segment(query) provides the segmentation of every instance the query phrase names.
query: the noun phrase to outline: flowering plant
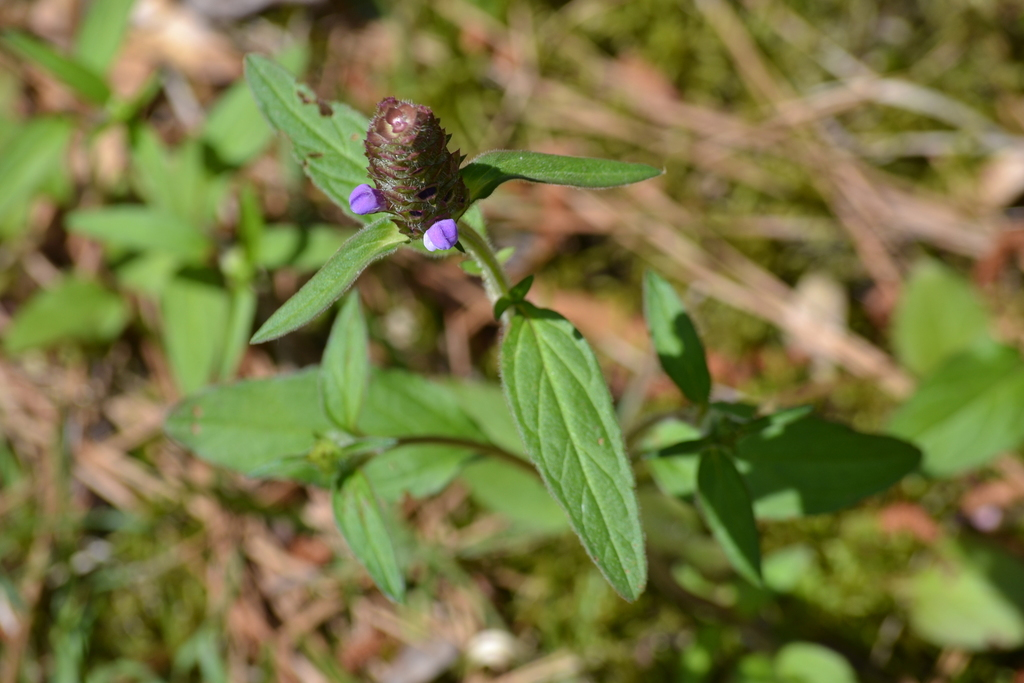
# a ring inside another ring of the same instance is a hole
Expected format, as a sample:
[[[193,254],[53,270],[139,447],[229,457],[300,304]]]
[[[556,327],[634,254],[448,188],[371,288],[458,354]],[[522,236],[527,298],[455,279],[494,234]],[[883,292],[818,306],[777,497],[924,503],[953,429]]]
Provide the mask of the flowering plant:
[[[598,361],[584,338],[565,317],[526,300],[533,277],[511,286],[473,204],[512,179],[589,188],[613,187],[652,178],[661,172],[648,165],[515,151],[488,152],[462,166],[463,156],[447,149],[449,139],[429,108],[389,98],[380,103],[371,121],[343,104],[322,102],[275,63],[254,55],[247,58],[247,79],[266,119],[289,137],[305,172],[323,192],[357,220],[375,215],[290,299],[259,328],[251,342],[268,342],[307,324],[339,299],[368,264],[420,239],[427,251],[464,250],[478,265],[503,330],[500,359],[503,401],[485,388],[469,389],[396,371],[371,369],[365,323],[357,297],[347,296],[335,320],[321,366],[295,374],[212,389],[183,400],[167,420],[167,432],[206,459],[256,476],[287,478],[331,488],[335,518],[352,551],[384,593],[399,601],[405,592],[405,570],[388,528],[394,525],[380,499],[431,494],[476,465],[475,455],[493,456],[491,475],[522,494],[507,507],[535,505],[532,515],[557,524],[566,518],[599,569],[620,595],[632,601],[643,591],[647,578],[646,552],[631,455],[646,469],[666,496],[696,496],[708,526],[739,575],[756,584],[761,580],[757,519],[775,519],[837,510],[888,487],[917,466],[921,455],[914,446],[890,437],[863,434],[813,416],[803,407],[760,416],[754,405],[713,401],[703,344],[673,285],[653,272],[645,278],[644,313],[662,367],[691,405],[688,411],[653,417],[631,436],[629,453]]]

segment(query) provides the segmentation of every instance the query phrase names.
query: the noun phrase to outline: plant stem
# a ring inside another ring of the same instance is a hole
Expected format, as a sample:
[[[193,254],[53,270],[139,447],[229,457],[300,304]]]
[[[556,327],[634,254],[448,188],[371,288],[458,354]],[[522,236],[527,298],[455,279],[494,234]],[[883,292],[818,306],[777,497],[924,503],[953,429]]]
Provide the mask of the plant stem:
[[[492,302],[503,296],[508,296],[510,287],[507,277],[492,248],[485,237],[467,224],[461,223],[459,234],[460,240],[467,251],[475,260],[483,270],[485,283]]]
[[[492,456],[525,470],[534,476],[538,476],[537,470],[527,461],[495,445],[456,437],[436,436],[408,436],[406,437],[396,437],[394,448],[401,446],[418,444],[427,445],[446,445],[475,451]]]

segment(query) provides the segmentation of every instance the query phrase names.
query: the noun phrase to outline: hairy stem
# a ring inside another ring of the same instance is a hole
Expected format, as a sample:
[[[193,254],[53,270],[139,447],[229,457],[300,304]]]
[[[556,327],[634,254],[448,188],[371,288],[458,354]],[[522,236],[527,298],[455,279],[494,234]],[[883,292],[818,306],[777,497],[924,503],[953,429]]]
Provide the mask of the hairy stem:
[[[510,287],[507,276],[497,258],[495,253],[485,237],[470,226],[461,223],[459,233],[460,240],[466,250],[475,260],[483,271],[485,284],[492,302],[503,296],[508,295]]]

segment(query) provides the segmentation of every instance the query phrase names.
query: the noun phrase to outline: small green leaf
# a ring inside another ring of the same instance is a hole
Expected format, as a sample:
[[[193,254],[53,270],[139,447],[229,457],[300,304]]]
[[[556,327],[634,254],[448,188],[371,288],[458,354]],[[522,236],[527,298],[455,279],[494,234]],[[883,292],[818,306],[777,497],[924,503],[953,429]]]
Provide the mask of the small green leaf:
[[[366,226],[349,239],[313,277],[269,318],[252,338],[251,343],[261,343],[275,339],[303,326],[318,316],[342,295],[367,265],[396,250],[399,245],[409,241],[391,221],[383,218]]]
[[[361,471],[355,471],[344,478],[332,493],[332,505],[336,522],[350,548],[357,559],[366,569],[375,583],[387,597],[396,602],[403,602],[405,586],[394,548],[369,480]]]
[[[915,265],[894,314],[893,327],[893,347],[903,364],[918,375],[926,375],[935,370],[946,360],[988,336],[989,316],[977,293],[969,282],[944,265],[932,260],[924,260]]]
[[[175,407],[164,424],[168,435],[209,462],[247,474],[281,458],[305,454],[317,441],[317,435],[331,430],[331,423],[323,413],[318,390],[319,368],[313,367],[294,374],[241,382],[230,386],[212,387],[186,398]]]
[[[526,448],[552,495],[567,512],[572,526],[593,560],[612,586],[627,600],[636,600],[646,583],[646,557],[633,479],[608,389],[594,354],[582,336],[566,319],[554,312],[523,303],[518,306],[502,344],[501,365],[505,391]]]
[[[500,297],[495,303],[494,308],[494,315],[499,321],[503,313],[512,305],[524,301],[531,287],[534,280],[534,275],[529,275],[518,283],[510,288],[508,295]]]
[[[182,393],[190,393],[199,389],[212,380],[219,367],[225,336],[224,322],[229,319],[231,304],[228,294],[219,286],[187,277],[176,277],[167,286],[162,297],[163,337],[166,353],[178,387]]]
[[[70,278],[61,281],[49,289],[36,293],[17,311],[5,332],[4,346],[8,353],[18,353],[32,348],[47,347],[63,342],[74,341],[91,342],[108,341],[117,337],[127,324],[130,311],[120,297],[96,283]]]
[[[716,448],[700,455],[697,482],[697,492],[703,514],[713,534],[740,575],[755,585],[761,585],[760,555],[759,538],[748,490],[731,457]]]
[[[653,343],[661,364],[666,373],[690,401],[699,404],[707,404],[710,395],[711,381],[706,362],[704,347],[682,302],[670,284],[651,270],[645,274],[644,301],[644,313]]]
[[[737,444],[737,454],[759,519],[780,519],[831,512],[851,506],[867,496],[884,491],[918,466],[921,454],[913,445],[895,438],[858,432],[842,425],[811,416],[793,421],[764,422],[764,430],[742,437]]]
[[[95,104],[103,104],[110,98],[110,90],[101,78],[90,69],[58,53],[48,44],[24,33],[16,31],[6,31],[0,37],[0,43],[19,56],[47,70],[56,78],[74,90],[85,99]]]
[[[992,343],[979,345],[952,358],[920,384],[916,393],[895,414],[890,424],[892,433],[915,442],[924,452],[923,469],[934,476],[950,476],[983,465],[1000,453],[1018,446],[1024,439],[1024,421],[1021,408],[1024,404],[1024,363],[1016,350]]]
[[[74,53],[78,62],[98,74],[105,74],[120,49],[129,23],[130,16],[135,0],[93,0],[86,13],[76,37]]]
[[[70,231],[96,239],[109,247],[133,251],[154,251],[170,254],[187,263],[201,263],[212,250],[213,246],[210,239],[194,226],[173,215],[141,205],[125,205],[96,209],[79,210],[69,214],[67,221]]]
[[[274,132],[262,115],[247,84],[240,81],[231,86],[215,103],[207,116],[202,134],[203,138],[217,154],[220,160],[232,166],[241,166],[259,155],[267,146],[273,136]],[[278,61],[290,74],[298,74],[303,70],[308,59],[308,50],[303,46],[296,46],[277,56]]]
[[[643,164],[600,159],[554,155],[525,151],[499,150],[484,153],[474,159],[460,171],[469,191],[471,201],[487,198],[501,183],[516,179],[548,184],[565,185],[582,188],[609,188],[638,182],[663,174],[662,170]]]
[[[314,184],[348,214],[360,220],[365,220],[351,213],[348,202],[349,195],[356,186],[367,181],[367,163],[363,143],[369,123],[367,118],[342,103],[320,101],[310,88],[297,82],[286,69],[259,55],[249,54],[245,60],[245,75],[260,110],[273,127],[287,135],[292,142],[295,155]]]
[[[65,158],[73,129],[70,121],[53,117],[41,117],[18,128],[17,135],[8,141],[0,150],[0,186],[3,190],[0,194],[0,218],[32,197],[44,184],[57,168],[66,164]]]
[[[370,363],[367,326],[361,310],[358,294],[353,292],[345,300],[333,324],[321,365],[321,392],[326,414],[341,428],[349,432],[353,431],[364,401],[369,379]]]
[[[1024,645],[1024,563],[994,547],[974,542],[943,547],[932,565],[915,572],[902,587],[901,593],[906,604],[911,627],[921,638],[937,646],[980,652],[995,649],[1014,649]]]
[[[544,533],[560,533],[568,530],[567,518],[564,512],[536,477],[508,462],[487,458],[468,464],[460,474],[460,478],[466,485],[472,497],[477,504],[500,514],[510,520]]]
[[[819,683],[823,681],[830,683],[857,683],[857,677],[854,668],[842,655],[824,646],[809,642],[790,642],[780,649],[775,658],[774,666],[775,672],[779,679],[788,683]]]

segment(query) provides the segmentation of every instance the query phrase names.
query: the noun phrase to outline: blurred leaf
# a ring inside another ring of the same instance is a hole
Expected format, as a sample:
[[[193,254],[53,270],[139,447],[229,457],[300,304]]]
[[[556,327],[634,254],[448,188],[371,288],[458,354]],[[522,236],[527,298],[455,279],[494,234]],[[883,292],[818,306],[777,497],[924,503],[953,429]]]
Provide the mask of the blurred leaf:
[[[950,476],[982,465],[1002,452],[1016,447],[1024,438],[1024,364],[1016,350],[993,343],[978,345],[952,358],[919,385],[917,392],[895,414],[890,424],[891,432],[914,442],[924,451],[923,469],[934,476]]]
[[[10,353],[18,353],[32,348],[47,347],[64,342],[104,342],[117,338],[128,322],[129,310],[121,298],[100,285],[89,281],[67,278],[48,289],[36,293],[18,309],[6,330],[4,340],[5,350]]]
[[[892,437],[860,433],[845,426],[813,417],[805,418],[775,426],[742,438],[737,444],[737,456],[755,505],[757,517],[763,519],[780,519],[835,511],[852,505],[865,497],[886,490],[919,465],[920,453],[913,445]]]
[[[422,499],[439,493],[458,475],[465,463],[474,457],[474,451],[466,448],[441,445],[409,445],[395,448],[374,457],[364,468],[378,495],[384,500],[397,501],[407,495],[415,499]]]
[[[319,367],[312,367],[294,374],[241,382],[233,385],[209,388],[186,398],[175,407],[164,424],[167,434],[209,462],[246,473],[283,457],[304,454],[312,448],[317,439],[316,435],[328,432],[332,426],[322,411],[318,389]]]
[[[158,251],[172,255],[188,263],[201,263],[212,250],[213,246],[208,237],[192,225],[173,215],[141,205],[124,205],[95,209],[80,210],[68,214],[67,221],[70,231],[96,239],[106,246],[135,251]]]
[[[366,569],[375,583],[387,597],[399,603],[404,600],[405,584],[388,531],[384,523],[375,495],[368,479],[361,471],[356,471],[343,478],[341,484],[332,491],[332,506],[337,524],[354,556]]]
[[[488,382],[468,380],[454,380],[446,384],[462,410],[486,436],[490,442],[513,454],[521,455],[526,459],[526,452],[500,385]]]
[[[303,326],[318,316],[343,294],[367,265],[392,252],[401,244],[408,241],[391,221],[382,218],[360,230],[294,295],[287,301],[266,321],[252,338],[251,343],[261,343],[275,339]]]
[[[0,217],[4,216],[14,208],[31,198],[40,188],[57,167],[64,165],[73,126],[68,120],[52,117],[40,117],[16,129],[18,133],[0,149],[0,186],[3,190],[0,194]]]
[[[162,297],[163,337],[166,353],[179,390],[186,394],[198,390],[211,381],[219,367],[225,339],[225,321],[229,320],[231,304],[228,294],[222,287],[185,277],[177,277],[169,283]]]
[[[262,241],[266,228],[261,206],[252,183],[245,183],[239,194],[239,215],[237,233],[238,239],[241,243],[248,263],[254,266],[261,262]]]
[[[893,319],[893,346],[901,362],[918,375],[926,375],[935,370],[946,360],[988,336],[989,317],[975,290],[968,281],[940,263],[932,260],[923,260],[916,264],[906,285]]]
[[[78,62],[98,74],[105,74],[120,49],[129,23],[132,8],[136,0],[92,0],[77,33],[74,54]]]
[[[1013,649],[1024,645],[1024,564],[994,547],[973,543],[966,543],[945,549],[935,563],[913,574],[904,585],[902,592],[907,602],[911,627],[920,637],[937,646],[979,651],[994,649]]]
[[[762,561],[762,575],[766,586],[777,593],[789,593],[794,591],[802,579],[814,565],[815,559],[815,551],[811,546],[804,544],[796,544],[777,549],[765,555]]]
[[[857,683],[856,672],[847,660],[840,654],[826,647],[811,642],[791,642],[782,647],[775,656],[774,668],[779,679],[788,683],[819,683],[825,681],[829,683]]]
[[[698,468],[697,493],[702,512],[714,536],[739,574],[755,585],[761,585],[760,552],[759,537],[747,488],[731,457],[722,451],[716,449],[701,454]]]
[[[486,198],[501,184],[510,180],[526,180],[532,182],[587,188],[607,188],[630,184],[661,175],[663,171],[647,165],[609,160],[555,155],[515,150],[496,150],[479,155],[461,170],[462,177],[470,193],[471,201]]]
[[[218,637],[219,631],[214,627],[205,624],[198,630],[183,644],[179,647],[175,654],[172,670],[172,678],[180,680],[183,674],[194,669],[199,669],[200,679],[207,683],[228,683],[227,671]]]
[[[171,253],[152,251],[154,252],[143,252],[117,266],[116,273],[119,287],[155,297],[160,295],[181,266],[179,258]]]
[[[553,496],[567,512],[574,529],[588,553],[614,588],[627,600],[636,600],[646,583],[646,557],[634,487],[634,481],[606,383],[594,354],[580,333],[567,320],[555,312],[520,303],[502,342],[501,367],[507,397],[527,450]]]
[[[644,313],[653,343],[663,369],[691,402],[705,405],[710,397],[711,381],[706,362],[704,348],[693,324],[676,292],[666,280],[651,270],[645,274],[644,289]]]
[[[228,174],[214,176],[207,167],[204,160],[202,144],[189,138],[177,146],[173,152],[167,150],[155,131],[149,125],[142,125],[135,129],[132,159],[134,170],[133,180],[137,191],[148,203],[168,214],[173,215],[199,228],[205,228],[214,221],[218,207],[228,189]]]
[[[362,312],[357,291],[346,297],[334,321],[321,364],[321,391],[325,412],[339,427],[349,432],[353,431],[362,408],[369,380],[370,366],[368,331]]]
[[[230,312],[224,332],[225,339],[216,377],[220,381],[227,381],[233,379],[248,346],[248,340],[251,335],[257,307],[257,294],[250,286],[237,286],[228,292],[230,303]]]
[[[367,181],[366,164],[363,143],[369,123],[368,119],[345,104],[321,102],[308,86],[298,83],[286,69],[259,55],[249,54],[245,59],[246,78],[261,112],[274,128],[286,134],[292,142],[295,155],[314,184],[347,214],[361,221],[366,220],[351,213],[347,199],[354,187]]]
[[[541,533],[560,533],[569,530],[565,513],[536,477],[508,462],[484,457],[466,466],[460,474],[475,502],[479,505],[498,513],[512,521],[520,523]]]
[[[56,78],[93,104],[103,105],[110,98],[110,90],[101,78],[89,68],[58,53],[47,43],[21,32],[10,30],[0,35],[0,45],[4,46],[22,58],[39,66],[49,72]]]
[[[335,226],[314,226],[305,230],[289,225],[267,226],[260,243],[258,265],[272,271],[285,266],[290,266],[301,272],[317,270],[325,264],[357,231]]]
[[[274,132],[261,113],[246,82],[240,81],[230,87],[214,104],[206,119],[202,134],[203,138],[217,154],[220,160],[229,165],[240,166],[250,161],[264,150],[272,138]],[[308,49],[304,46],[296,46],[281,53],[275,58],[292,76],[304,71],[308,58]]]

